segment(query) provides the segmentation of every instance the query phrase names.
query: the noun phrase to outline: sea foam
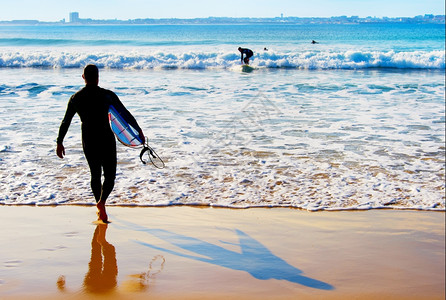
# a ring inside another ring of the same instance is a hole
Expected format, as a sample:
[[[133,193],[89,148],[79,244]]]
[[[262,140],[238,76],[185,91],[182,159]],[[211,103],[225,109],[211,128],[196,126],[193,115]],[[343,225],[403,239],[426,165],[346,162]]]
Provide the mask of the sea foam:
[[[64,51],[47,49],[31,50],[25,48],[18,50],[0,49],[0,68],[80,68],[92,62],[102,68],[125,69],[230,69],[240,64],[240,56],[234,52],[214,52],[141,50],[133,51],[118,49],[109,51],[103,50],[94,50],[87,52],[83,50],[72,50]],[[445,58],[444,51],[407,51],[403,52],[391,51],[374,51],[362,50],[330,51],[305,50],[296,52],[273,51],[257,52],[252,59],[252,65],[259,68],[282,68],[315,70],[320,69],[357,69],[380,68],[417,69],[445,69]]]
[[[136,70],[106,69],[101,71],[101,86],[115,91],[140,124],[154,149],[165,160],[166,168],[161,170],[142,165],[138,157],[140,149],[132,149],[118,144],[118,173],[114,191],[107,202],[111,205],[150,206],[177,205],[200,205],[241,208],[254,207],[294,207],[313,211],[324,210],[383,208],[445,210],[444,183],[444,72],[408,72],[380,70],[339,71],[331,72],[286,70],[246,73],[223,70],[168,70]],[[95,204],[89,186],[89,173],[82,149],[79,118],[75,117],[64,142],[67,155],[62,161],[54,154],[57,131],[70,96],[83,86],[80,69],[2,68],[0,74],[4,81],[0,86],[0,205],[22,205]]]

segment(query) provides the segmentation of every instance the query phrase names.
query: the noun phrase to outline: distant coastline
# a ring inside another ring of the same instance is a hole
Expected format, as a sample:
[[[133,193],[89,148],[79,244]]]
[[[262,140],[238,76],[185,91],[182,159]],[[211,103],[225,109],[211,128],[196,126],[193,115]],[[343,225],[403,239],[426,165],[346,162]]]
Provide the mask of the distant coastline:
[[[374,17],[367,17],[363,18],[356,16],[311,17],[286,17],[264,18],[242,18],[220,17],[197,18],[187,19],[171,18],[155,19],[151,18],[122,20],[114,19],[100,20],[79,18],[78,13],[70,13],[70,21],[63,19],[56,22],[47,22],[36,20],[22,20],[0,21],[0,25],[92,25],[195,25],[218,24],[310,24],[351,24],[374,23],[400,23],[423,24],[445,24],[445,15],[436,15],[428,14],[411,17],[384,17],[380,18]],[[78,17],[72,19],[73,14]]]

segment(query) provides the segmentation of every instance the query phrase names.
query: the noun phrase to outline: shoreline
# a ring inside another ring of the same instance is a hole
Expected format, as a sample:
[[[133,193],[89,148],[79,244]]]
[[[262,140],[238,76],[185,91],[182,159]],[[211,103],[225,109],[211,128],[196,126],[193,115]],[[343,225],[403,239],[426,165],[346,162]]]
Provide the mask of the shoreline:
[[[174,206],[168,207],[127,207],[107,206],[111,223],[107,225],[94,225],[95,209],[86,205],[32,206],[13,206],[1,205],[0,209],[3,231],[1,238],[3,250],[0,255],[0,298],[5,299],[92,299],[98,295],[111,299],[221,299],[296,299],[342,299],[349,298],[372,299],[444,299],[445,261],[445,214],[430,211],[382,210],[321,212],[313,213],[299,209],[279,208],[226,209],[207,207]],[[107,247],[115,249],[116,272],[110,267],[95,275],[88,291],[86,277],[93,272],[93,255],[96,242],[101,245],[103,255]],[[111,288],[105,292],[92,292],[102,280],[107,280],[107,271],[112,273]]]
[[[313,209],[309,209],[297,207],[291,205],[287,206],[283,205],[266,205],[248,206],[244,207],[240,206],[228,206],[210,203],[208,204],[196,203],[198,204],[190,203],[164,204],[140,204],[128,203],[130,204],[121,203],[119,204],[106,204],[106,208],[112,207],[131,208],[159,208],[180,207],[220,209],[237,210],[262,209],[286,209],[310,212],[346,212],[383,210],[384,211],[388,210],[391,211],[433,212],[444,213],[446,212],[446,207],[436,208],[397,207],[387,206],[379,207],[349,208],[329,208],[325,207]],[[14,204],[4,203],[0,203],[0,207],[4,206],[7,207],[66,207],[74,206],[79,207],[91,207],[97,204],[92,202],[90,203],[61,203],[57,204],[49,203],[20,203]]]

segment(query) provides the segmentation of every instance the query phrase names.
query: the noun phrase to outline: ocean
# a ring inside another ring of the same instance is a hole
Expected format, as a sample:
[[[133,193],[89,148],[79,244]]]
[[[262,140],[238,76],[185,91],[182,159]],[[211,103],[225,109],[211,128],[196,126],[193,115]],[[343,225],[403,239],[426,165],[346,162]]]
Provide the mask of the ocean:
[[[433,24],[388,24],[326,25],[255,24],[243,25],[78,25],[0,26],[0,205],[92,205],[94,201],[89,185],[89,170],[82,151],[79,118],[75,117],[65,140],[66,156],[62,161],[55,154],[55,140],[69,97],[83,86],[82,67],[92,62],[100,67],[100,86],[114,91],[138,121],[153,148],[164,160],[166,166],[163,170],[141,164],[138,150],[118,144],[118,171],[115,188],[107,203],[111,205],[134,206],[157,206],[188,205],[239,208],[260,207],[289,207],[310,210],[356,210],[386,208],[445,211],[445,26]],[[242,72],[238,46],[253,49],[252,72]]]

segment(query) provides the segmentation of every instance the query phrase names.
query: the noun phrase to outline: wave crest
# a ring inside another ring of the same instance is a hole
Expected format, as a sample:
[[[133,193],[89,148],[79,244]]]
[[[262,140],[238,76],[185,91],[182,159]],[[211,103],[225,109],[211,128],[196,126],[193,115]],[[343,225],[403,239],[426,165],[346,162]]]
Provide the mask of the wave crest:
[[[104,51],[91,54],[82,51],[78,52],[74,51],[69,52],[47,51],[41,50],[37,51],[0,51],[0,68],[81,68],[87,64],[93,63],[103,68],[130,69],[227,69],[240,65],[240,57],[237,53],[211,52],[183,52],[185,53],[138,51],[140,52],[116,51]],[[409,52],[381,51],[350,51],[305,51],[292,53],[266,52],[256,54],[252,60],[252,64],[260,68],[283,68],[316,70],[317,69],[357,69],[380,68],[419,69],[445,69],[445,58],[444,51],[413,51]]]

